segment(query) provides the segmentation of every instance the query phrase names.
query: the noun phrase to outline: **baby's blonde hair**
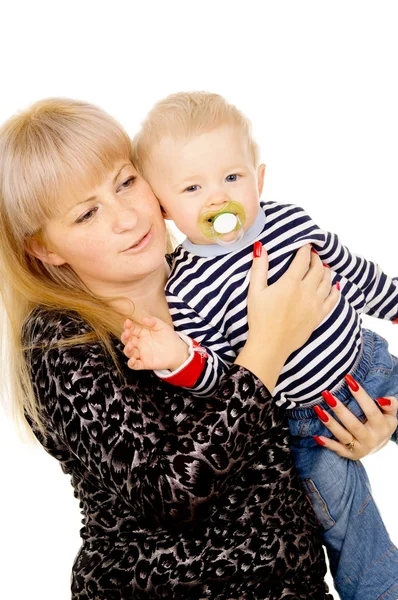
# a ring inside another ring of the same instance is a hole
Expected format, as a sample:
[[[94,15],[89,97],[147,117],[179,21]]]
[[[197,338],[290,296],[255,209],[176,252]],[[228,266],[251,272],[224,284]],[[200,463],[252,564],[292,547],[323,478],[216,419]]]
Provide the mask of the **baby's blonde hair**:
[[[211,131],[223,125],[229,125],[240,128],[247,142],[253,159],[253,163],[256,168],[259,163],[259,148],[253,137],[251,122],[234,105],[230,104],[220,95],[201,91],[175,93],[156,103],[142,123],[139,131],[133,139],[133,162],[142,175],[147,178],[147,166],[151,160],[151,149],[165,137],[188,140],[195,136]]]
[[[0,131],[0,289],[2,301],[2,320],[0,368],[0,384],[3,398],[8,396],[19,423],[25,423],[24,413],[42,428],[25,358],[26,354],[21,339],[23,325],[32,309],[41,306],[65,312],[75,311],[90,325],[91,332],[85,336],[68,340],[68,344],[99,340],[115,359],[111,338],[120,335],[120,314],[103,299],[92,294],[68,265],[54,266],[45,264],[27,252],[27,242],[32,235],[43,241],[41,229],[47,219],[57,215],[64,209],[65,195],[78,195],[80,189],[99,185],[118,160],[131,158],[131,140],[121,126],[109,115],[93,105],[68,99],[46,99],[38,102],[25,111],[13,117],[4,124]]]

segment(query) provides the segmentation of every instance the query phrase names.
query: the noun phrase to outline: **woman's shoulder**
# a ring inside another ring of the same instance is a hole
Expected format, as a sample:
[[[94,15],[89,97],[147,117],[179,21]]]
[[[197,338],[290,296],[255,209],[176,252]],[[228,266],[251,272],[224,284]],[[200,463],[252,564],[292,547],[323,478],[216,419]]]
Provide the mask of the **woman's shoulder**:
[[[86,334],[90,332],[90,327],[77,313],[70,311],[63,311],[40,306],[32,310],[27,317],[22,328],[22,340],[25,345],[31,346],[56,343],[67,339]]]

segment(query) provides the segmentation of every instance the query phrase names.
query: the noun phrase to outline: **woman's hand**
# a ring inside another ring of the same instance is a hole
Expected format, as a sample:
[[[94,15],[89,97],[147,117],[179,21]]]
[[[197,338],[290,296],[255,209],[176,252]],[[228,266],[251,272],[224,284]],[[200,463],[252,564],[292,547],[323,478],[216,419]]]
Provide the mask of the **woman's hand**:
[[[272,285],[267,285],[268,267],[266,252],[262,249],[261,258],[254,258],[252,267],[250,288],[248,294],[248,312],[249,334],[261,337],[263,345],[266,340],[272,342],[281,341],[285,349],[286,357],[305,343],[314,330],[332,309],[340,296],[336,287],[331,288],[331,278],[330,269],[324,267],[319,257],[315,252],[311,252],[311,245],[306,245],[298,250],[295,257],[287,271]]]
[[[375,402],[357,382],[350,376],[345,377],[352,394],[360,406],[367,419],[364,424],[353,415],[351,411],[347,408],[329,392],[324,392],[322,396],[342,423],[340,424],[334,418],[317,406],[315,412],[323,423],[331,432],[338,441],[322,436],[315,436],[316,441],[321,445],[335,452],[340,456],[354,460],[358,460],[369,454],[377,451],[389,441],[398,424],[397,416],[398,402],[395,397],[378,398]]]
[[[248,297],[248,318],[249,330],[247,342],[235,362],[246,367],[258,376],[272,393],[283,366],[290,354],[304,344],[314,330],[334,307],[339,299],[339,292],[336,286],[331,287],[331,278],[330,269],[324,267],[318,255],[311,251],[311,245],[306,245],[299,249],[289,268],[274,284],[267,286],[268,264],[266,251],[261,247],[261,243],[256,241]]]

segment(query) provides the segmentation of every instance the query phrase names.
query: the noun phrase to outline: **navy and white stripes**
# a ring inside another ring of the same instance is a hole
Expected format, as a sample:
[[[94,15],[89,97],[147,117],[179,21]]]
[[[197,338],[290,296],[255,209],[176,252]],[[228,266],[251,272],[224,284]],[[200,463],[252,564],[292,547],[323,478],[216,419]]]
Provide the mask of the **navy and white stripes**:
[[[364,312],[383,319],[395,319],[398,315],[398,278],[392,279],[385,275],[376,264],[353,254],[341,243],[336,235],[320,229],[300,207],[269,202],[262,203],[257,223],[256,237],[267,250],[269,257],[269,284],[275,282],[287,269],[297,249],[307,243],[311,243],[325,263],[331,267],[335,281],[340,281],[341,297],[336,307],[313,333],[305,345],[290,356],[283,369],[273,394],[278,404],[289,408],[309,405],[319,400],[321,392],[326,389],[333,390],[358,360],[361,347],[361,326],[359,313]],[[198,246],[196,254],[180,246],[176,250],[171,274],[166,286],[166,294],[175,328],[195,339],[208,349],[209,357],[206,368],[192,392],[200,396],[210,395],[217,385],[220,377],[242,348],[247,336],[247,295],[254,239],[246,238],[247,244],[232,252],[226,247],[221,255],[209,256],[214,246]]]

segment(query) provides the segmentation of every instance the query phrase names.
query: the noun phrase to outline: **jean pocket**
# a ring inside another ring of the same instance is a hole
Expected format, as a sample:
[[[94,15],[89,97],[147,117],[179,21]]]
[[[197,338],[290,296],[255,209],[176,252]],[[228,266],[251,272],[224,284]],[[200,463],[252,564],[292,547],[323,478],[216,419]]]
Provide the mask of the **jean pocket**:
[[[317,520],[319,524],[323,531],[327,531],[335,525],[335,521],[332,517],[328,509],[327,504],[312,479],[306,479],[302,481],[303,487],[313,509]]]

